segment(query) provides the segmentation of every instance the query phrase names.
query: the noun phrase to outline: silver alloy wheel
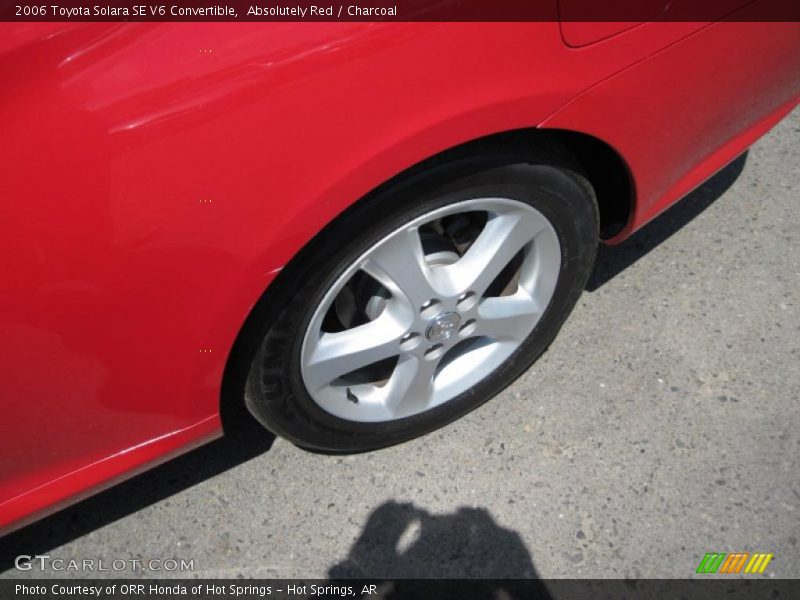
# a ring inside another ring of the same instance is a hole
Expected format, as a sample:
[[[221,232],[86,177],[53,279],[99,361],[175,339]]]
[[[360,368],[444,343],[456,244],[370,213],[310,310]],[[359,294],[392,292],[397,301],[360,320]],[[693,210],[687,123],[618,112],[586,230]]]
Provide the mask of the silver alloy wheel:
[[[393,231],[359,257],[334,283],[312,316],[304,336],[301,353],[301,374],[311,398],[325,411],[340,418],[358,422],[384,422],[408,417],[439,406],[468,390],[497,369],[530,334],[553,296],[561,266],[561,251],[556,231],[543,214],[528,204],[506,198],[482,198],[460,202],[430,212]],[[475,214],[486,215],[480,230],[472,240],[456,251],[425,252],[421,230],[448,218]],[[372,295],[366,315],[360,322],[330,330],[326,321],[338,305],[356,302],[346,286],[366,274],[382,288],[381,294]],[[366,381],[350,375],[381,362],[386,372],[378,381]],[[511,264],[515,269],[502,294],[486,293]]]

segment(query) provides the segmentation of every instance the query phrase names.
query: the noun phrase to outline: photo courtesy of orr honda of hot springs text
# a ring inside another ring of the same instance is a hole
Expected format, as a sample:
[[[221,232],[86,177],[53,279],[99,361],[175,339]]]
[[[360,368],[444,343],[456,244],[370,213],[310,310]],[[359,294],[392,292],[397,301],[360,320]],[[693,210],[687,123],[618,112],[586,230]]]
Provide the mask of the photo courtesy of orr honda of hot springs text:
[[[759,1],[726,0],[707,21],[470,23],[331,22],[317,23],[44,22],[0,24],[0,123],[0,240],[3,268],[0,286],[0,391],[4,413],[0,446],[0,531],[4,533],[223,434],[237,436],[233,423],[254,418],[268,430],[302,447],[330,452],[357,452],[394,445],[442,427],[481,405],[522,375],[553,341],[587,283],[599,244],[617,245],[729,163],[791,111],[800,98],[800,23],[758,22]]]
[[[377,593],[377,584],[355,585],[320,585],[316,584],[298,585],[290,584],[282,585],[280,589],[272,585],[248,584],[226,584],[208,583],[192,585],[181,583],[172,584],[158,583],[131,583],[113,586],[111,594],[118,592],[124,596],[142,596],[146,595],[165,596],[186,596],[190,594],[202,594],[233,597],[252,596],[266,597],[276,593],[284,593],[294,595],[309,595],[313,597],[343,597],[354,596],[358,590],[363,595],[373,595]],[[42,597],[50,594],[54,596],[71,596],[78,595],[101,598],[110,591],[110,586],[104,585],[57,584],[33,585],[18,583],[14,585],[16,596],[25,596]]]

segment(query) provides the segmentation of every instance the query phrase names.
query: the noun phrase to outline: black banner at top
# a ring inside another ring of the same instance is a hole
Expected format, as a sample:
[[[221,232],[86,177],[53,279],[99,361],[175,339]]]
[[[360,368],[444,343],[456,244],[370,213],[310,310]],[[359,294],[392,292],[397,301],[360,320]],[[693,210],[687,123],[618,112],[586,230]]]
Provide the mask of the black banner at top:
[[[714,21],[722,18],[739,21],[800,21],[800,0],[469,0],[236,0],[185,0],[176,2],[157,0],[0,0],[0,21],[18,22],[55,21],[221,21],[225,22],[270,21],[458,21],[464,22],[567,21],[581,22]]]

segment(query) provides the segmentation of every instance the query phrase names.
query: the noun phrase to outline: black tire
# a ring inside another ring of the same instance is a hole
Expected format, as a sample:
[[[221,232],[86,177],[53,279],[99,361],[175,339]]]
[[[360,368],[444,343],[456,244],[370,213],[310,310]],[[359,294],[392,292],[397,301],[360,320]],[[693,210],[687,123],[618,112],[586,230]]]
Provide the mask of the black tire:
[[[555,337],[582,292],[592,268],[598,242],[598,213],[593,189],[568,157],[552,159],[515,151],[454,157],[390,183],[359,203],[318,235],[282,274],[260,308],[260,344],[251,365],[247,382],[246,403],[252,414],[270,431],[304,447],[327,451],[355,452],[390,446],[430,432],[470,412],[510,384],[540,356]],[[349,421],[331,415],[314,402],[304,386],[300,368],[300,353],[305,330],[316,306],[344,270],[372,245],[400,225],[434,209],[474,197],[504,197],[528,203],[548,218],[558,235],[562,259],[556,290],[540,321],[518,349],[503,364],[467,392],[426,412],[395,421],[368,423]]]

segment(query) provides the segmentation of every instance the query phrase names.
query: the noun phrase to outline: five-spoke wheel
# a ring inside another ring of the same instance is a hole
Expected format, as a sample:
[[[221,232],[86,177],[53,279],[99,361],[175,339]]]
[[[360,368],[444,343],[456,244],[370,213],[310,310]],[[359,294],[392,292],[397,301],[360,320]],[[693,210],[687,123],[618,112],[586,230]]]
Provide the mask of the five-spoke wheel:
[[[553,295],[562,259],[557,236],[551,224],[535,207],[507,198],[483,198],[464,201],[429,212],[396,229],[364,253],[336,281],[314,313],[303,341],[302,376],[312,398],[328,413],[354,421],[384,421],[407,417],[435,407],[467,390],[498,367],[529,335]],[[366,287],[369,298],[358,297]]]
[[[592,267],[598,236],[597,210],[591,187],[570,164],[524,154],[468,155],[439,163],[396,181],[356,205],[327,228],[284,269],[253,314],[261,342],[251,364],[246,399],[251,412],[270,430],[304,446],[340,451],[364,450],[394,444],[440,427],[480,405],[518,377],[548,346],[579,297]]]

